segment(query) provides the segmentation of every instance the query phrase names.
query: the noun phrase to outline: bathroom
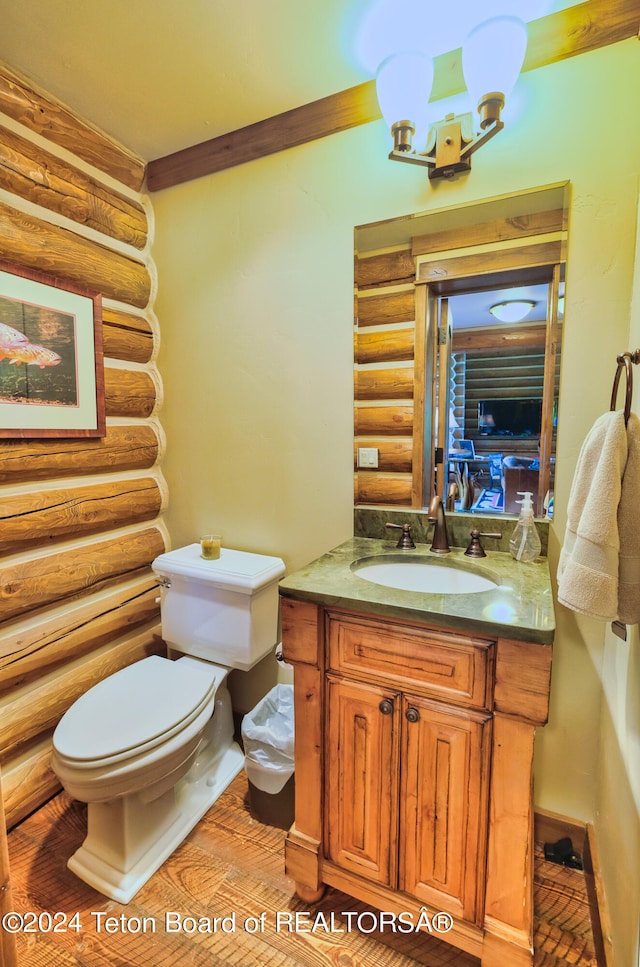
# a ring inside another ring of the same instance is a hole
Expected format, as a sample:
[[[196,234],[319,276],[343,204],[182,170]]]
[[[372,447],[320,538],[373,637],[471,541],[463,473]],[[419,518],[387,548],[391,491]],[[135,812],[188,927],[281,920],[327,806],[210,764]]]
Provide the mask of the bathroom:
[[[109,369],[151,375],[157,401],[147,416],[116,416],[113,422],[158,426],[160,460],[143,471],[122,470],[123,480],[151,477],[158,482],[155,511],[144,509],[143,524],[127,521],[38,543],[27,525],[3,550],[3,587],[17,568],[37,569],[54,550],[91,547],[122,535],[135,562],[135,536],[157,525],[175,547],[192,542],[202,531],[219,527],[228,546],[282,557],[291,572],[353,534],[353,227],[435,208],[453,207],[508,193],[569,180],[571,193],[556,482],[556,512],[550,529],[549,558],[554,569],[561,546],[568,494],[579,448],[594,420],[608,407],[616,353],[640,345],[640,266],[636,254],[640,136],[637,125],[625,124],[640,69],[637,39],[632,38],[530,71],[518,82],[524,111],[498,138],[475,155],[470,175],[433,185],[419,168],[389,164],[386,128],[380,120],[148,195],[152,241],[144,257],[158,280],[151,312],[133,304],[132,313],[149,317],[161,336],[157,358],[131,364],[106,362]],[[619,967],[635,967],[638,926],[624,912],[640,909],[638,715],[639,630],[630,627],[626,643],[613,636],[609,627],[557,608],[550,717],[536,744],[535,806],[595,825]],[[65,675],[71,688],[90,651],[74,643],[38,677],[38,660],[1,695],[6,732],[2,755],[3,788],[13,788],[25,779],[19,765],[39,756],[56,721],[31,723],[27,698],[33,691],[39,709]],[[81,475],[37,469],[29,478],[3,475],[3,499],[21,499],[42,485],[42,493],[82,485]],[[247,711],[278,675],[270,662],[246,680],[234,683],[237,711]],[[128,638],[148,642],[157,623],[149,588],[140,587],[140,606],[148,612],[146,624],[134,624]],[[1,202],[33,217],[48,218],[5,188]],[[89,649],[103,657],[111,650],[106,634],[96,632]],[[24,611],[18,621],[36,627],[48,617],[40,606],[32,618]],[[318,90],[300,98],[305,103],[328,92]],[[96,468],[94,478],[103,484],[106,472]],[[3,244],[2,258],[17,260]],[[107,301],[128,304],[115,294]]]

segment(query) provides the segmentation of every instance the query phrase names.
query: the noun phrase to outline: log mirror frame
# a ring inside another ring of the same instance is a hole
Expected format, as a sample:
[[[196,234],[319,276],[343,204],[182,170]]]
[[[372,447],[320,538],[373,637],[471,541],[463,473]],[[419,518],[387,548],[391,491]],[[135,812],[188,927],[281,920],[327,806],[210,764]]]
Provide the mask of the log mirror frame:
[[[545,496],[552,488],[558,415],[557,397],[563,316],[559,304],[564,294],[569,183],[565,182],[451,208],[355,227],[354,430],[355,505],[424,509],[435,491],[446,499],[450,481],[450,442],[471,437],[487,451],[474,467],[480,475],[486,472],[491,451],[534,458],[537,516],[543,515]],[[463,404],[468,390],[452,369],[452,358],[475,360],[483,352],[485,372],[480,392],[495,398],[540,398],[541,422],[539,435],[490,437],[480,433],[477,424],[477,399],[470,388],[466,417]],[[511,327],[501,323],[464,329],[450,326],[461,296],[483,293],[486,301],[502,301],[502,292],[519,292],[534,286],[542,316]],[[536,355],[533,377],[521,368]],[[511,373],[505,360],[522,357]],[[505,372],[503,378],[489,379],[492,370]]]

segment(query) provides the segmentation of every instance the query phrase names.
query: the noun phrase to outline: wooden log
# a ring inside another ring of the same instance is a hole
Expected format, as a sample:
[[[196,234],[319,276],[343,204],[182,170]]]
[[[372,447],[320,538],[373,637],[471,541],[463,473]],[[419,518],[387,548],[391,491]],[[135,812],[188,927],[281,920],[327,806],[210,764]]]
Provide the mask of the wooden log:
[[[0,775],[0,919],[14,910],[12,895],[10,876],[9,854],[6,833],[6,820],[3,802],[2,779]],[[0,929],[0,967],[17,967],[17,958],[15,936],[7,930]]]
[[[152,413],[156,404],[156,385],[148,372],[109,368],[105,370],[105,412],[108,417],[139,417],[148,418]]]
[[[114,191],[104,187],[91,177],[8,129],[0,127],[0,187],[47,209],[139,249],[143,249],[146,245],[148,230],[146,213],[139,202],[128,199]]]
[[[16,483],[76,475],[144,469],[151,467],[156,463],[162,449],[157,430],[153,425],[145,424],[108,425],[104,439],[73,439],[3,440],[0,449],[0,483]]]
[[[112,586],[115,582],[139,576],[140,569],[146,569],[154,558],[165,550],[163,534],[156,526],[110,539],[104,540],[0,567],[0,621],[4,622],[30,611],[76,598],[91,589],[98,591]]]
[[[484,244],[492,244],[521,238],[562,231],[566,229],[563,208],[495,219],[472,225],[467,225],[415,237],[412,243],[412,256],[432,254]]]
[[[95,684],[120,669],[150,654],[160,654],[165,650],[160,635],[160,625],[141,631],[133,637],[106,649],[37,686],[29,686],[14,691],[9,701],[0,702],[0,753],[6,766],[17,755],[20,747],[30,740],[55,727],[61,717],[77,698]]]
[[[512,326],[470,329],[454,329],[452,335],[452,352],[478,353],[490,351],[492,355],[499,355],[517,354],[524,350],[535,349],[539,348],[544,351],[546,332],[545,323],[533,325],[523,326]]]
[[[354,337],[354,356],[356,363],[387,362],[413,359],[415,347],[415,328],[411,328],[365,332],[357,332]]]
[[[25,81],[4,67],[0,71],[0,111],[42,136],[75,154],[80,158],[136,191],[141,190],[145,174],[145,166],[142,160],[87,124],[81,121],[61,105],[53,102],[51,98],[38,93]]]
[[[404,368],[357,370],[354,375],[356,400],[411,399],[413,395],[414,383],[413,379],[414,375],[413,366]]]
[[[2,793],[4,800],[6,827],[10,829],[61,790],[61,784],[50,768],[51,750],[51,741],[49,737],[44,740],[40,740],[37,746],[24,750],[22,756],[4,772]]]
[[[374,472],[359,472],[357,475],[356,502],[360,504],[390,504],[410,506],[412,495],[412,474],[382,474]]]
[[[4,627],[0,643],[0,694],[45,675],[65,662],[76,659],[142,625],[159,620],[158,586],[154,576],[147,576],[100,595],[92,594],[86,599],[60,610],[49,611],[36,620],[28,619]]]
[[[491,391],[491,399],[505,399],[509,400],[523,395],[527,398],[541,398],[542,388],[542,377],[536,377],[529,379],[520,378],[501,382],[499,391]],[[486,381],[475,388],[471,383],[467,389],[465,404],[465,409],[476,409],[476,404],[481,400],[487,399],[488,395]],[[509,446],[519,446],[520,441],[513,441]],[[503,447],[507,446],[504,436],[502,439]]]
[[[103,332],[103,348],[105,356],[134,362],[147,363],[151,359],[154,349],[154,335],[152,327],[148,321],[140,316],[103,306],[102,312]]]
[[[413,406],[390,406],[359,406],[355,407],[354,419],[356,436],[400,435],[402,436],[411,435],[413,428]]]
[[[357,301],[357,326],[368,326],[395,323],[402,323],[414,320],[415,314],[414,289],[412,288],[405,291],[379,294],[373,296],[359,297]]]
[[[413,451],[412,441],[408,439],[404,440],[366,439],[357,438],[354,443],[354,468],[357,469],[357,453],[358,447],[372,447],[378,450],[378,470],[382,472],[391,472],[412,473]],[[361,473],[368,472],[363,469]]]
[[[515,355],[511,354],[498,357],[493,356],[493,351],[486,352],[476,355],[467,366],[466,381],[473,383],[479,383],[495,381],[498,376],[505,379],[516,379],[521,376],[523,380],[534,378],[542,384],[544,368],[544,352],[534,352]]]
[[[489,259],[486,252],[447,257],[420,263],[418,270],[418,277],[421,282],[440,282],[505,273],[510,273],[517,269],[528,270],[535,266],[549,267],[549,279],[551,266],[565,259],[565,240],[556,240],[511,247],[492,252]]]
[[[16,553],[93,533],[153,519],[160,513],[163,505],[163,495],[158,480],[152,476],[111,481],[104,483],[66,489],[46,489],[4,497],[2,504],[2,527],[0,531],[0,554]]]
[[[47,223],[0,202],[0,257],[10,262],[46,273],[56,278],[73,282],[100,293],[105,297],[143,308],[147,305],[151,291],[151,279],[148,269],[143,263],[60,227]]]
[[[368,256],[358,255],[356,262],[355,283],[361,290],[390,284],[411,283],[415,277],[415,263],[411,248],[399,250]]]

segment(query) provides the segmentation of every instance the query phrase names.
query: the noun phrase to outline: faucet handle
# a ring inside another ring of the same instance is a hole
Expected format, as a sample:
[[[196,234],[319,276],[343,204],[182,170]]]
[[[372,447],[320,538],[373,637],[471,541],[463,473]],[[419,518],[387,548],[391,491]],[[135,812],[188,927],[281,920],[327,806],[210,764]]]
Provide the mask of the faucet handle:
[[[470,532],[471,540],[467,548],[464,552],[466,556],[481,558],[482,557],[486,557],[486,553],[480,541],[480,538],[500,539],[502,537],[502,533],[482,533],[475,529]]]
[[[415,544],[410,532],[410,524],[406,523],[402,524],[386,523],[386,528],[398,529],[402,530],[402,533],[396,547],[400,549],[415,549]]]

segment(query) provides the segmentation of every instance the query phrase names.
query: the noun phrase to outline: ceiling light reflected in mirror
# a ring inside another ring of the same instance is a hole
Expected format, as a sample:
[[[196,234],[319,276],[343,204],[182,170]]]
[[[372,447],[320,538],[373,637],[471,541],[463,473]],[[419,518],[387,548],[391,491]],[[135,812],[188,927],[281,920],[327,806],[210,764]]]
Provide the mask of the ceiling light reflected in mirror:
[[[543,324],[546,320],[547,314],[548,287],[546,283],[506,287],[455,294],[449,297],[449,304],[453,328],[458,329],[467,329],[496,326],[499,322],[510,323],[521,322],[525,325]],[[493,311],[498,307],[506,306],[505,315],[510,311],[508,307],[526,305],[526,312],[517,319],[501,318],[497,313],[502,310]],[[562,315],[564,283],[561,283],[561,295],[559,300],[558,315]]]
[[[489,310],[495,318],[501,322],[510,323],[515,323],[524,320],[535,306],[535,302],[520,300],[506,301],[500,302],[491,306]]]

